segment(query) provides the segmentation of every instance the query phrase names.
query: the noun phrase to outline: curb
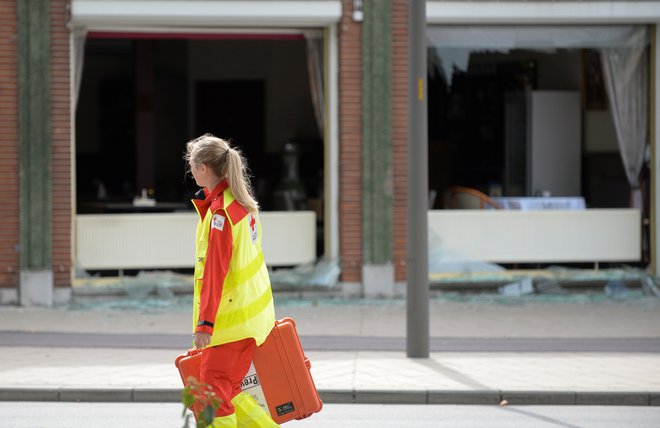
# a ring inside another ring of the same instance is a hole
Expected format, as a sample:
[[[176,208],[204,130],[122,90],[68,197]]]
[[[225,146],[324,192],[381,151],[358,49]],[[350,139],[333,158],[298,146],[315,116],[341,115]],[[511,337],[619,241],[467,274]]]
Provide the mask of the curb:
[[[326,404],[420,404],[443,405],[500,405],[505,399],[508,405],[590,405],[613,406],[660,406],[660,391],[650,392],[628,391],[535,391],[475,390],[471,391],[457,390],[337,390],[318,390],[322,401]],[[181,388],[109,388],[37,387],[30,388],[14,387],[0,388],[0,401],[9,402],[25,401],[50,402],[156,402],[162,403],[181,402]]]

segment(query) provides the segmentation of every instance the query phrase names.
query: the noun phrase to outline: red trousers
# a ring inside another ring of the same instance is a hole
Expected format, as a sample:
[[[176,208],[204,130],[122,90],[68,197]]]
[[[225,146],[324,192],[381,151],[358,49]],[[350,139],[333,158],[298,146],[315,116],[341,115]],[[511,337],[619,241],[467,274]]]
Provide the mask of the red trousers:
[[[226,416],[234,413],[234,407],[230,401],[241,392],[241,384],[250,367],[256,347],[254,339],[250,338],[205,349],[202,353],[200,372],[200,381],[211,386],[215,394],[222,401],[216,412],[216,416]]]

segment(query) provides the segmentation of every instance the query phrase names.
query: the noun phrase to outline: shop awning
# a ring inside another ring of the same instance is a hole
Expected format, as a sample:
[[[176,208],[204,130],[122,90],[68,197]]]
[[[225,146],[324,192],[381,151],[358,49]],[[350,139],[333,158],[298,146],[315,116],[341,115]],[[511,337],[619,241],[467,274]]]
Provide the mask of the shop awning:
[[[186,29],[208,27],[212,28],[223,27],[322,27],[339,21],[342,9],[340,0],[325,0],[253,1],[247,0],[243,1],[155,0],[140,1],[128,0],[73,0],[71,8],[72,22],[76,27],[83,27],[89,30],[116,30],[124,28],[182,28]]]

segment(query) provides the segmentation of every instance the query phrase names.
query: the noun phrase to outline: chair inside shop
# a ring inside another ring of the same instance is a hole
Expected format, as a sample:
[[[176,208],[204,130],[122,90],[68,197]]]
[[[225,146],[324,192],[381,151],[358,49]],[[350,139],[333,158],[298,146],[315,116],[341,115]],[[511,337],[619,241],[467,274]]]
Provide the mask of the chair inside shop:
[[[461,186],[451,186],[444,192],[444,209],[500,209],[499,205],[483,192],[473,188]]]

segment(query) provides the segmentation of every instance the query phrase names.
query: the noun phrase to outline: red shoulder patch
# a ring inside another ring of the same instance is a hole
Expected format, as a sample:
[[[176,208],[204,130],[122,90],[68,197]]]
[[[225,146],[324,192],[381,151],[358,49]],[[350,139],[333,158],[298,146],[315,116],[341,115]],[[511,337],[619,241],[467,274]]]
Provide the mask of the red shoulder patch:
[[[241,204],[236,201],[234,201],[225,209],[230,219],[231,223],[235,225],[245,217],[247,216],[248,212]]]
[[[220,193],[217,198],[213,200],[210,206],[211,213],[215,213],[218,209],[223,209],[224,207],[224,194]]]

